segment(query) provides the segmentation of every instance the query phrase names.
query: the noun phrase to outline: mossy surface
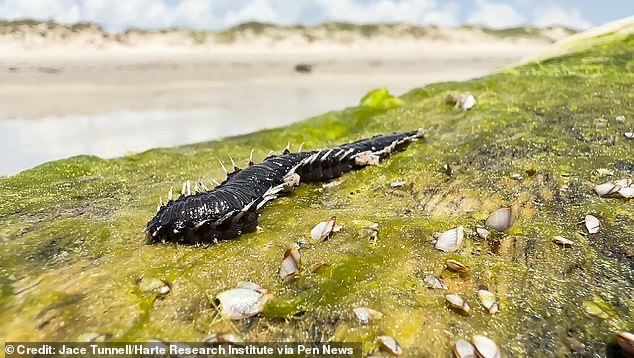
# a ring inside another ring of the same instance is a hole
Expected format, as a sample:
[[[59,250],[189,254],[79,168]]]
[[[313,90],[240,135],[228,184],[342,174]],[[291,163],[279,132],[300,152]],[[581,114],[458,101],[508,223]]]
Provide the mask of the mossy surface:
[[[376,335],[391,334],[404,346],[406,356],[447,356],[454,341],[477,334],[493,337],[506,356],[600,356],[614,350],[614,333],[634,330],[634,204],[623,200],[599,198],[592,190],[595,183],[634,176],[634,141],[623,138],[623,133],[634,128],[634,35],[611,37],[589,49],[531,63],[463,83],[439,83],[416,89],[396,100],[378,91],[387,102],[366,96],[365,105],[319,116],[287,127],[183,147],[157,149],[112,160],[81,156],[49,163],[0,180],[0,335],[6,341],[77,340],[93,332],[115,341],[142,341],[155,338],[172,341],[198,341],[212,333],[231,332],[251,341],[361,341],[366,352],[374,351]],[[377,166],[346,174],[329,185],[303,184],[294,192],[266,205],[258,222],[263,230],[209,247],[145,245],[143,229],[153,215],[160,196],[183,181],[224,176],[215,158],[232,158],[245,164],[252,148],[255,158],[264,158],[270,150],[280,151],[288,141],[308,149],[328,147],[373,135],[417,128],[428,129],[428,137]],[[255,281],[275,295],[260,316],[233,322],[219,317],[213,296],[241,281]],[[295,242],[306,239],[312,226],[334,215],[344,228],[330,239],[301,250],[303,275],[296,283],[284,284],[277,274],[284,251]],[[521,215],[511,232],[487,243],[472,232],[491,211],[514,202],[521,206]],[[472,306],[472,316],[461,316],[444,306],[444,291],[426,289],[422,278],[428,274],[440,275],[452,291],[461,294]],[[433,234],[461,225],[468,228],[465,242],[459,251],[448,255],[432,247]],[[479,103],[467,113],[445,105],[442,100],[450,92],[471,92]],[[477,304],[478,285],[485,285],[499,296],[501,310],[493,317]],[[356,306],[368,306],[384,313],[384,318],[361,327],[351,311]],[[587,213],[599,217],[603,227],[598,234],[588,235],[580,223]],[[444,269],[447,258],[461,259],[472,268],[469,274],[450,273]],[[606,309],[606,319],[587,317],[583,307],[592,301]],[[171,293],[160,297],[143,282],[169,282]],[[572,247],[560,248],[550,240],[556,234],[576,242]],[[371,241],[367,225],[378,222],[379,235]],[[392,181],[404,181],[403,187],[390,187]],[[523,175],[521,180],[510,179],[513,172]],[[625,115],[625,122],[616,122],[616,115]]]

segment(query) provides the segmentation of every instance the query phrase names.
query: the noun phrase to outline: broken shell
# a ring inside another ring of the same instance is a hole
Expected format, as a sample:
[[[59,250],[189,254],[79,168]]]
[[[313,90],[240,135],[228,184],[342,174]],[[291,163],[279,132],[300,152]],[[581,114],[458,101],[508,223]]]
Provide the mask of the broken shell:
[[[621,186],[612,182],[606,182],[606,183],[595,185],[594,190],[599,196],[603,197],[607,197],[612,196],[618,193],[621,188]]]
[[[475,97],[473,95],[469,94],[461,94],[458,99],[456,106],[457,106],[466,111],[466,110],[470,110],[476,103]]]
[[[446,266],[451,270],[456,271],[454,272],[466,273],[470,271],[470,268],[466,265],[456,260],[452,259],[448,259],[446,262]]]
[[[394,181],[390,183],[390,185],[392,188],[396,188],[403,187],[405,183],[403,182],[405,181]]]
[[[634,132],[625,132],[624,134],[625,138],[630,139],[634,139]]]
[[[514,174],[511,174],[511,179],[516,180],[518,181],[523,179],[523,178],[520,174],[516,173],[512,173]]]
[[[499,310],[499,304],[497,301],[496,295],[492,292],[484,288],[478,289],[478,297],[482,306],[487,309],[490,314],[495,315]]]
[[[221,312],[224,316],[232,320],[236,320],[250,317],[260,313],[266,303],[272,296],[258,285],[253,283],[246,283],[241,287],[235,288],[222,292],[216,296],[220,302]]]
[[[485,222],[485,227],[501,232],[506,233],[512,226],[517,218],[519,209],[517,204],[513,204],[513,205],[506,207],[499,208],[489,215]]]
[[[460,295],[456,294],[449,294],[445,296],[445,299],[449,307],[462,314],[466,315],[470,315],[470,310],[471,310],[468,304]]]
[[[619,190],[618,194],[622,197],[626,199],[629,199],[634,198],[634,187],[632,186],[628,186],[630,187],[623,187]]]
[[[473,336],[472,342],[475,347],[478,357],[485,358],[501,358],[501,353],[499,348],[495,342],[489,338],[485,336],[481,336],[475,335],[477,336]]]
[[[444,252],[454,252],[459,249],[463,241],[464,235],[464,230],[463,226],[458,226],[458,227],[447,231],[441,234],[438,239],[435,245],[435,248]]]
[[[389,352],[395,355],[399,356],[403,354],[403,349],[400,345],[393,337],[385,335],[377,337],[377,339],[383,348]]]
[[[455,358],[475,358],[476,354],[475,347],[470,343],[464,339],[460,339],[454,344],[453,351]]]
[[[442,289],[447,290],[448,286],[439,278],[435,276],[428,275],[424,277],[423,281],[426,285],[428,288],[437,289]]]
[[[588,232],[588,233],[593,234],[598,233],[600,229],[601,225],[599,219],[591,215],[586,215],[585,220],[585,225]]]
[[[378,320],[382,318],[383,314],[380,312],[367,307],[358,307],[353,309],[353,311],[355,314],[357,318],[362,325],[366,325],[368,324],[370,320]]]
[[[625,351],[631,354],[634,354],[634,334],[627,332],[621,332],[616,335],[617,341],[620,347]]]
[[[575,243],[574,242],[561,236],[554,236],[553,238],[553,242],[564,247],[571,246]]]
[[[476,232],[479,237],[486,240],[490,235],[490,231],[489,231],[485,228],[481,226],[477,226],[476,228]]]
[[[311,238],[317,242],[321,242],[330,237],[335,229],[336,217],[332,216],[328,221],[321,222],[316,225],[311,231]]]
[[[615,117],[617,118],[615,118],[617,122],[624,122],[625,120],[625,116],[621,115],[617,116]]]
[[[300,265],[301,261],[299,252],[296,247],[291,247],[285,252],[279,272],[279,276],[286,282],[290,282],[295,280],[299,277],[300,271]]]

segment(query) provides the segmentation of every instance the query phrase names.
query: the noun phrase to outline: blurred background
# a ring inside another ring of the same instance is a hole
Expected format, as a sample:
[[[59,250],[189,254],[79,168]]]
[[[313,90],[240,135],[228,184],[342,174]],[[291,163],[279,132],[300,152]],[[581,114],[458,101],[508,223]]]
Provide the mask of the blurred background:
[[[187,144],[279,126],[353,105],[368,91],[383,86],[398,95],[431,82],[464,80],[485,74],[537,54],[554,42],[577,32],[634,13],[634,0],[604,1],[471,0],[465,1],[407,0],[138,0],[116,1],[94,0],[0,0],[0,150],[8,155],[0,157],[0,175],[9,175],[51,160],[82,154],[115,157],[156,147]]]

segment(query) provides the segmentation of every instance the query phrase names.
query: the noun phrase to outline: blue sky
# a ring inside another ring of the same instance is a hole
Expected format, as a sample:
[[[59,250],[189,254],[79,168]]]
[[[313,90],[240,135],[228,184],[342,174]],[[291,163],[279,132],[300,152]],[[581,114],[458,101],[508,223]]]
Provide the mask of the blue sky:
[[[634,0],[541,0],[381,0],[0,0],[0,19],[35,18],[45,20],[50,19],[65,23],[89,21],[98,23],[108,30],[117,31],[132,27],[143,28],[162,28],[175,26],[199,29],[221,29],[240,23],[253,20],[285,24],[313,24],[328,21],[344,21],[360,23],[377,22],[401,22],[447,26],[467,24],[477,24],[498,28],[529,24],[538,25],[562,24],[579,29],[583,29],[621,18],[634,15]]]

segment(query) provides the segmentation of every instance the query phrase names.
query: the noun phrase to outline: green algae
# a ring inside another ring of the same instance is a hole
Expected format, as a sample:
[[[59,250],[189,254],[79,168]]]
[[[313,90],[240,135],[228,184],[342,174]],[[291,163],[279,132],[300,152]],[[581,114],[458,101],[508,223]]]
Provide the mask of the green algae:
[[[385,333],[396,338],[409,356],[447,356],[454,341],[481,333],[494,339],[508,356],[602,355],[614,349],[614,333],[634,330],[634,212],[631,201],[598,198],[591,190],[595,183],[634,176],[633,141],[622,138],[622,133],[633,128],[634,112],[633,36],[604,36],[595,46],[526,64],[463,83],[439,83],[416,89],[397,100],[383,88],[367,95],[360,106],[326,114],[287,127],[184,147],[156,149],[112,160],[81,156],[49,163],[0,180],[0,337],[4,340],[76,340],[88,333],[97,333],[116,341],[141,341],[151,339],[197,341],[212,333],[231,332],[249,340],[358,341],[368,353],[378,347],[374,338]],[[280,151],[289,140],[308,149],[328,147],[379,133],[426,128],[428,137],[378,166],[347,174],[326,186],[310,183],[267,205],[259,220],[262,230],[209,248],[144,244],[143,228],[170,187],[178,191],[181,181],[224,177],[214,158],[231,154],[237,163],[246,163],[252,148],[256,159],[265,157],[270,150]],[[275,295],[261,316],[233,323],[218,315],[214,295],[243,281],[255,281]],[[284,250],[297,241],[308,240],[311,227],[335,214],[343,229],[328,240],[301,250],[303,275],[296,283],[284,284],[277,274]],[[513,203],[520,205],[522,214],[511,232],[486,242],[472,232],[493,209]],[[422,279],[428,274],[439,276],[474,309],[470,317],[460,316],[445,307],[443,291],[427,289]],[[461,224],[468,228],[464,245],[457,253],[447,254],[432,248],[433,235]],[[479,102],[470,112],[458,111],[442,104],[449,92],[472,92]],[[493,317],[477,304],[477,286],[485,285],[499,297],[501,310]],[[355,320],[352,308],[364,305],[385,313],[383,318],[364,327]],[[171,292],[163,297],[144,290],[142,282],[154,280],[169,284]],[[462,260],[472,268],[468,275],[446,271],[444,262],[451,257]],[[587,236],[581,222],[587,213],[601,219],[602,231]],[[589,317],[583,308],[589,302],[609,313],[602,318]],[[574,246],[563,248],[551,242],[556,234],[574,241]],[[372,239],[366,227],[377,222],[379,235]],[[609,137],[620,136],[616,145],[609,145]],[[392,181],[404,181],[403,187],[390,187]],[[624,123],[613,120],[618,114],[627,117]],[[522,180],[511,180],[513,172],[522,175]],[[608,121],[601,127],[596,120],[602,117]]]

